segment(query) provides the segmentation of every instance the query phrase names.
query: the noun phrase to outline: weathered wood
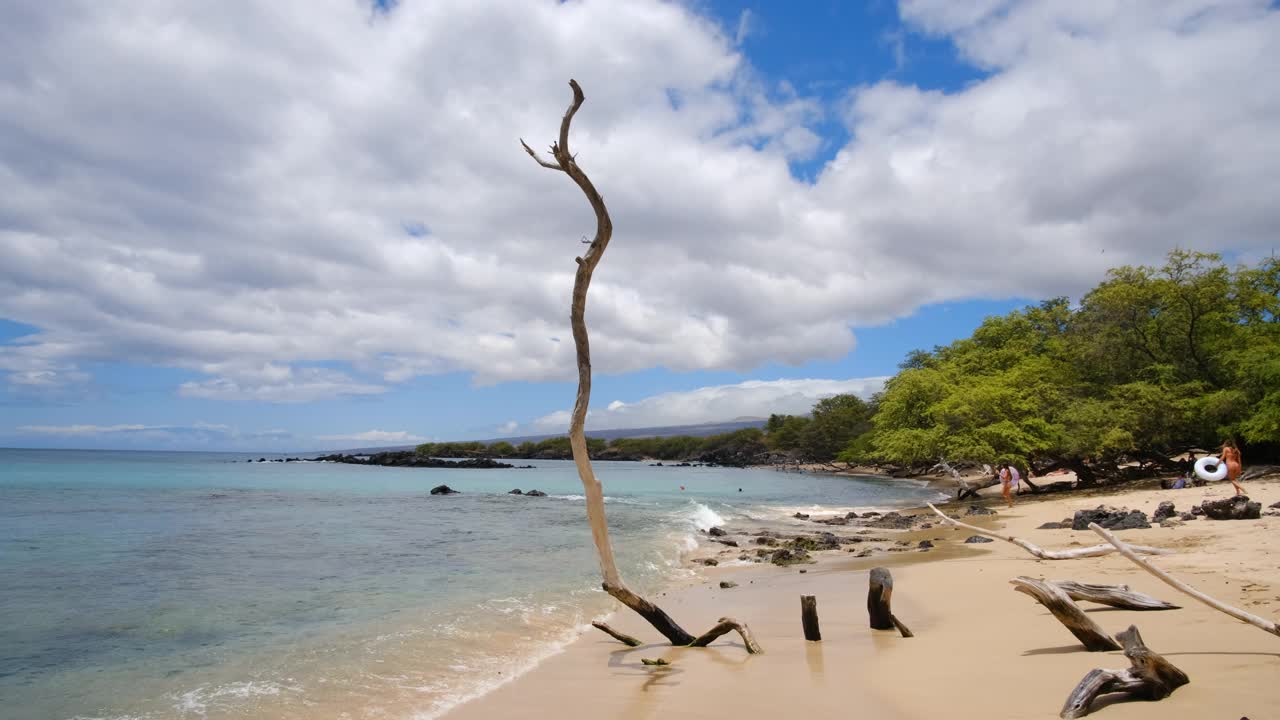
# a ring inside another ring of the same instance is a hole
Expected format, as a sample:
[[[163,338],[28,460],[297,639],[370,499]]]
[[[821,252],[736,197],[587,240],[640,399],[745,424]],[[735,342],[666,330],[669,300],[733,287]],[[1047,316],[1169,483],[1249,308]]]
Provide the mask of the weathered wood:
[[[626,645],[632,647],[637,647],[642,644],[640,640],[615,630],[605,623],[600,621],[593,621],[591,625]]]
[[[1226,604],[1178,580],[1137,555],[1132,546],[1118,539],[1114,534],[1092,522],[1088,527],[1107,541],[1129,560],[1174,588],[1217,610],[1280,637],[1280,626],[1275,622],[1247,612]]]
[[[1063,589],[1047,582],[1021,576],[1010,580],[1016,590],[1029,595],[1051,612],[1089,651],[1108,651],[1122,648],[1076,605]]]
[[[971,497],[976,499],[980,490],[996,485],[1000,484],[1000,480],[993,477],[987,477],[980,480],[971,481],[958,480],[960,487],[957,491],[957,501],[964,500]]]
[[[1127,630],[1117,634],[1116,638],[1123,644],[1124,654],[1131,664],[1131,668],[1120,670],[1093,669],[1085,676],[1069,695],[1060,713],[1060,717],[1069,720],[1088,715],[1097,696],[1108,693],[1123,693],[1138,699],[1157,701],[1169,696],[1176,688],[1189,683],[1189,676],[1158,654],[1146,647],[1136,626],[1130,626]]]
[[[891,608],[891,600],[893,589],[893,580],[890,571],[883,567],[877,567],[870,570],[867,603],[867,607],[869,615],[869,624],[872,629],[883,630],[890,630],[897,629],[903,637],[913,637],[913,633],[893,615]]]
[[[692,647],[705,647],[716,639],[729,632],[736,631],[740,635],[749,654],[758,654],[764,652],[755,640],[748,627],[734,619],[725,617],[719,620],[717,625],[688,644]]]
[[[686,631],[659,607],[621,585],[611,585],[606,582],[602,586],[607,593],[632,610],[643,617],[648,622],[674,645],[688,645],[693,642],[694,636]]]
[[[584,426],[590,400],[592,379],[589,340],[585,317],[587,296],[593,273],[611,239],[613,227],[609,213],[602,196],[578,164],[569,146],[569,134],[572,120],[586,99],[577,81],[570,79],[573,98],[562,119],[558,142],[553,142],[550,149],[553,161],[543,160],[521,139],[521,146],[540,166],[566,173],[585,195],[596,217],[596,232],[583,256],[574,258],[577,266],[572,294],[570,318],[576,353],[578,386],[569,429],[569,438],[572,456],[584,489],[586,510],[606,592],[644,618],[674,645],[695,645],[697,640],[657,606],[627,589],[620,577],[609,537],[602,485],[594,473],[587,449]],[[751,637],[747,629],[743,637]]]
[[[801,612],[803,632],[806,640],[811,641],[821,641],[821,634],[819,624],[819,619],[817,614],[816,597],[812,595],[801,595]]]
[[[1061,560],[1103,556],[1116,551],[1114,547],[1102,545],[1063,551],[1045,550],[1025,540],[964,523],[947,516],[932,504],[927,504],[946,524],[978,534],[1011,543],[1022,548],[1037,558],[1048,560]],[[1137,552],[1152,555],[1163,555],[1172,554],[1171,551],[1158,548],[1136,545],[1131,547]]]
[[[1127,585],[1106,585],[1088,584],[1071,581],[1049,581],[1061,589],[1073,600],[1091,602],[1117,608],[1138,611],[1151,611],[1179,609],[1178,606],[1142,593],[1131,591]]]

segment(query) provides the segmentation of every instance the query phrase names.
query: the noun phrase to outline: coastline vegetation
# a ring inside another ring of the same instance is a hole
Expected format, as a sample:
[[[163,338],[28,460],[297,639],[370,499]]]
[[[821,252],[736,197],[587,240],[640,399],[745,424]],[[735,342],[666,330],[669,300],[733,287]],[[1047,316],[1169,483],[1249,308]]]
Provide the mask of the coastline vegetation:
[[[1218,255],[1179,250],[1171,252],[1162,267],[1126,266],[1115,268],[1074,307],[1064,296],[985,320],[970,336],[932,350],[911,352],[881,393],[866,401],[851,394],[821,399],[807,416],[773,414],[764,425],[706,437],[587,438],[592,459],[702,462],[729,465],[838,462],[921,473],[942,459],[952,463],[1014,463],[1039,475],[1060,468],[1072,469],[1084,484],[1125,476],[1127,463],[1175,470],[1174,458],[1190,449],[1211,450],[1231,438],[1255,461],[1280,454],[1280,257],[1230,269]],[[556,437],[534,442],[459,442],[422,444],[417,453],[439,457],[570,459],[569,438]]]

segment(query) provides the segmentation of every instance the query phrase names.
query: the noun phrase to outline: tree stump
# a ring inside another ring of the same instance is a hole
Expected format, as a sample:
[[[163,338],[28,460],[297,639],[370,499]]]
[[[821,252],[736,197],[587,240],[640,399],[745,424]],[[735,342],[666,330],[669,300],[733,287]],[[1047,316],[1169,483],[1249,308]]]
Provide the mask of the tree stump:
[[[821,641],[821,636],[816,606],[816,597],[811,595],[801,595],[801,605],[802,623],[804,636],[807,641]]]
[[[1123,644],[1124,654],[1131,663],[1131,667],[1123,670],[1094,669],[1088,673],[1072,691],[1064,705],[1059,717],[1070,720],[1088,715],[1093,703],[1098,696],[1107,693],[1126,693],[1134,698],[1155,701],[1168,697],[1176,688],[1189,683],[1189,676],[1158,654],[1146,647],[1136,626],[1131,626],[1116,636]]]
[[[1113,640],[1073,602],[1064,590],[1050,583],[1025,577],[1016,577],[1010,581],[1018,591],[1029,595],[1051,612],[1089,651],[1107,651],[1121,649],[1120,645]]]
[[[891,607],[891,599],[893,588],[893,581],[890,571],[883,567],[875,567],[870,572],[867,605],[871,628],[879,630],[891,630],[897,628],[903,637],[913,637],[913,633],[892,614]]]

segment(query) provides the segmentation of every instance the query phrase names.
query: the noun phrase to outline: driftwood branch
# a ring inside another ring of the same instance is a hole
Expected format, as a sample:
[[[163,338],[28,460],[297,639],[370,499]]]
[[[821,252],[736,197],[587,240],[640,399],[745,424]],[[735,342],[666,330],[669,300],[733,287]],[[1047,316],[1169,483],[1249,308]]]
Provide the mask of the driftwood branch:
[[[540,166],[565,172],[584,194],[596,216],[596,231],[584,254],[575,258],[577,266],[572,294],[570,318],[576,353],[578,386],[569,429],[571,452],[585,493],[587,514],[603,580],[603,588],[613,597],[643,617],[674,645],[694,645],[712,633],[696,638],[685,630],[660,608],[629,590],[621,580],[609,537],[602,485],[594,473],[587,449],[584,426],[590,399],[592,379],[589,340],[585,317],[587,297],[592,275],[611,239],[613,226],[604,200],[570,151],[569,134],[572,120],[586,99],[577,81],[570,79],[573,99],[562,119],[558,141],[551,145],[552,162],[543,160],[521,139],[523,148]],[[745,640],[751,639],[749,629],[734,622]],[[749,651],[758,652],[760,647],[751,640],[747,643]]]
[[[1275,635],[1280,636],[1280,627],[1277,623],[1226,604],[1180,581],[1141,558],[1135,553],[1133,547],[1123,542],[1110,532],[1094,523],[1090,523],[1089,528],[1109,542],[1114,548],[1131,561],[1177,590],[1223,613]]]
[[[615,630],[606,623],[599,621],[593,621],[591,625],[624,644],[631,647],[639,647],[642,643],[640,640]]]
[[[897,629],[904,638],[913,637],[913,633],[891,612],[891,600],[893,589],[893,581],[890,571],[883,567],[877,567],[870,570],[867,603],[867,607],[869,615],[869,624],[872,629],[883,630]]]
[[[816,603],[816,597],[812,595],[801,595],[801,613],[803,633],[806,640],[811,641],[822,641]]]
[[[1114,547],[1103,545],[1060,551],[1046,550],[1028,541],[964,523],[947,516],[932,504],[927,505],[947,524],[981,535],[1011,543],[1022,548],[1039,559],[1052,560],[1061,560],[1103,556],[1116,551]],[[1171,551],[1152,547],[1131,545],[1135,552],[1152,555],[1163,555],[1172,554]]]
[[[1009,582],[1015,586],[1015,590],[1029,595],[1051,612],[1089,651],[1104,651],[1117,650],[1121,647],[1075,604],[1065,591],[1052,583],[1019,576]]]
[[[692,647],[705,647],[718,638],[732,631],[737,631],[741,637],[749,654],[758,654],[764,652],[755,640],[748,627],[734,619],[725,617],[719,620],[717,625],[688,644]]]
[[[1060,717],[1069,720],[1088,715],[1095,700],[1099,695],[1110,693],[1124,693],[1136,699],[1155,701],[1169,696],[1176,688],[1189,683],[1189,676],[1158,654],[1146,647],[1137,628],[1131,625],[1126,631],[1120,633],[1115,637],[1123,643],[1124,654],[1130,661],[1132,667],[1122,670],[1097,669],[1090,671],[1071,692],[1060,713]]]
[[[1138,611],[1153,611],[1179,609],[1178,606],[1142,593],[1131,591],[1127,585],[1103,585],[1079,583],[1074,581],[1051,581],[1049,582],[1064,591],[1072,600],[1092,602],[1117,608]]]

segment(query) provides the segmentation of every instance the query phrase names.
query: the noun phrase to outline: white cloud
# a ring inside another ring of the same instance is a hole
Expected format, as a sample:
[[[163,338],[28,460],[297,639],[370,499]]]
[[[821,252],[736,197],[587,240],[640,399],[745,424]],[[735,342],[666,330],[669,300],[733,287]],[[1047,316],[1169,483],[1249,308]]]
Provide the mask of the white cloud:
[[[149,430],[166,430],[167,426],[150,426],[134,424],[120,424],[107,426],[87,424],[74,424],[61,426],[39,425],[25,425],[15,428],[18,432],[26,434],[47,435],[95,435],[138,432]]]
[[[290,403],[307,402],[344,396],[381,394],[387,390],[385,386],[359,382],[340,372],[322,368],[295,368],[270,364],[253,369],[219,367],[220,376],[206,381],[188,381],[179,386],[181,396],[208,399],[260,401],[274,403]]]
[[[399,4],[387,15],[351,0],[187,4],[137,0],[129,4],[6,3],[0,19],[0,316],[41,328],[20,343],[0,346],[0,369],[11,386],[38,389],[83,384],[91,362],[129,362],[186,368],[208,376],[182,385],[183,396],[281,402],[379,393],[418,374],[469,371],[481,382],[572,378],[566,314],[579,238],[592,232],[592,216],[573,183],[528,161],[515,139],[541,147],[553,139],[574,76],[588,96],[575,124],[573,149],[610,204],[617,232],[593,284],[589,318],[596,371],[737,369],[842,357],[855,347],[850,328],[886,322],[924,304],[958,299],[1079,293],[1116,263],[1157,261],[1170,246],[1249,253],[1272,247],[1280,225],[1280,178],[1271,159],[1280,156],[1280,13],[1264,0],[1101,3],[905,0],[900,13],[910,27],[949,37],[991,75],[949,95],[887,81],[850,89],[846,106],[834,109],[792,92],[767,92],[726,29],[676,3],[483,3],[455,0]],[[854,137],[810,185],[791,177],[787,160],[812,156],[821,143],[810,126],[837,110]]]
[[[511,420],[505,423],[504,423],[498,427],[498,432],[502,434],[509,434],[515,431],[519,427],[519,423],[515,420]]]
[[[385,431],[376,429],[357,433],[319,436],[316,439],[328,442],[341,441],[346,441],[376,443],[400,443],[404,444],[425,442],[427,438],[415,435],[407,431]]]
[[[746,39],[757,32],[758,28],[758,21],[750,9],[743,8],[739,16],[734,39],[734,45],[741,46]]]
[[[762,418],[774,413],[803,415],[809,413],[818,400],[840,394],[851,393],[867,399],[881,390],[887,377],[840,379],[782,379],[770,381],[754,380],[736,384],[704,387],[689,391],[662,393],[630,403],[614,400],[603,410],[595,409],[588,414],[587,429],[613,429],[653,427],[730,421],[741,418]],[[533,432],[562,432],[567,430],[570,411],[562,410],[534,420],[528,429]]]
[[[48,441],[55,447],[69,442],[74,446],[103,444],[110,447],[133,446],[150,448],[197,449],[205,448],[266,450],[272,448],[291,449],[298,444],[297,438],[287,430],[274,429],[258,432],[247,432],[230,425],[198,421],[187,425],[153,425],[134,423],[103,425],[82,423],[63,425],[20,425],[7,434],[0,429],[0,436]]]

